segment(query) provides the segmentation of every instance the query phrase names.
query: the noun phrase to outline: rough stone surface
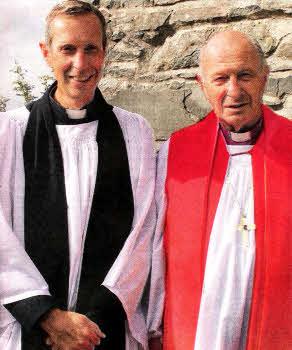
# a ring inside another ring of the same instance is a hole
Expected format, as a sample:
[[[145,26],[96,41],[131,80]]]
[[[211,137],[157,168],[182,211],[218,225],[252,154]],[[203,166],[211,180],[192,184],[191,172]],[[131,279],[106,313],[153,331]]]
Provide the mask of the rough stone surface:
[[[198,85],[199,84],[194,84],[194,86],[189,92],[186,92],[185,100],[184,102],[185,108],[188,113],[193,116],[200,116],[200,119],[210,111],[211,109],[210,105],[204,97],[204,95],[201,89]]]
[[[204,33],[197,32],[192,30],[187,30],[185,31],[180,31],[173,36],[174,37],[167,38],[164,45],[156,50],[153,55],[150,61],[150,68],[157,71],[186,68],[190,68],[198,66],[199,52],[199,47],[203,45],[204,39]]]
[[[202,119],[210,109],[195,78],[198,71],[200,49],[208,38],[216,31],[230,29],[238,30],[250,35],[256,39],[262,48],[270,68],[270,74],[263,99],[264,103],[270,106],[280,114],[292,118],[292,0],[220,0],[150,0],[98,0],[98,5],[107,11],[109,45],[103,78],[100,85],[109,102],[143,115],[151,123],[158,144],[176,130]]]
[[[290,34],[286,36],[281,41],[275,53],[276,56],[285,59],[292,60],[292,43],[291,45],[292,39],[292,34]]]
[[[263,103],[273,108],[274,106],[274,108],[279,106],[282,105],[282,102],[280,98],[278,97],[276,97],[273,95],[264,94],[266,95],[263,98]]]
[[[170,5],[175,4],[180,2],[182,0],[154,0],[154,5]]]
[[[145,54],[144,53],[143,49],[136,47],[132,47],[126,43],[122,41],[120,43],[116,44],[113,48],[108,54],[108,60],[111,61],[116,61],[120,62],[127,61],[132,61],[143,56]]]
[[[292,108],[292,95],[288,95],[285,100],[285,107],[291,110]]]
[[[137,86],[133,86],[129,89],[121,89],[114,94],[110,91],[105,91],[105,95],[112,104],[120,106],[122,108],[129,110],[147,117],[148,120],[152,126],[157,140],[166,140],[172,132],[190,124],[194,123],[195,119],[184,109],[184,101],[185,95],[183,90],[173,90],[161,87],[159,89],[152,85],[145,88],[138,88]]]
[[[100,0],[98,4],[102,7],[110,8],[108,9],[114,8],[137,7],[142,6],[146,6],[150,4],[151,2],[151,0]]]
[[[277,96],[278,94],[278,84],[279,80],[274,78],[269,77],[267,82],[265,91],[267,95],[268,94],[273,96]]]
[[[288,77],[281,79],[279,81],[278,95],[281,96],[284,94],[292,94],[292,76],[288,76]],[[291,111],[292,113],[292,110]]]
[[[292,5],[290,0],[263,0],[262,2],[262,6],[264,9],[273,10],[278,10],[279,12],[288,13],[288,14],[292,12]]]

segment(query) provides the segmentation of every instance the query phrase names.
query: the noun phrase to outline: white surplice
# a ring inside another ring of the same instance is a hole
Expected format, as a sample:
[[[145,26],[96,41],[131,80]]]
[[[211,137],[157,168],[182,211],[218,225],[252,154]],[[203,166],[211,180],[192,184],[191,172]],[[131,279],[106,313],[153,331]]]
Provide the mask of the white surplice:
[[[147,348],[147,336],[144,313],[139,303],[145,286],[150,266],[151,237],[155,223],[154,191],[155,167],[152,132],[146,121],[138,115],[114,107],[114,111],[121,126],[127,149],[131,181],[135,208],[132,229],[121,251],[102,284],[119,298],[127,314],[126,333],[126,348],[133,350]],[[22,149],[22,144],[29,114],[25,107],[0,114],[0,304],[0,350],[20,350],[20,325],[2,305],[37,295],[49,295],[48,286],[24,250],[24,219],[23,215],[24,197],[24,175]],[[70,269],[68,303],[68,309],[74,310],[77,297],[84,245],[94,189],[98,159],[98,146],[96,142],[97,120],[93,122],[75,125],[56,125],[62,151],[68,212],[68,222],[70,257]],[[81,116],[71,116],[77,118]]]
[[[242,214],[247,216],[247,222],[250,227],[254,224],[254,201],[252,183],[252,167],[250,154],[243,154],[230,157],[224,183],[211,232],[207,255],[203,288],[197,328],[194,350],[241,350],[245,349],[250,309],[254,270],[255,252],[255,244],[254,229],[249,230],[247,237],[239,228]],[[161,273],[164,269],[162,241],[167,200],[164,188],[167,170],[167,163],[169,140],[160,149],[157,161],[157,179],[155,197],[157,203],[158,219],[154,241],[150,298],[151,302],[148,315],[148,325],[150,332],[155,334],[160,331],[162,316],[164,293],[164,278]],[[246,152],[253,146],[227,146],[230,154]],[[186,301],[186,308],[191,306]]]

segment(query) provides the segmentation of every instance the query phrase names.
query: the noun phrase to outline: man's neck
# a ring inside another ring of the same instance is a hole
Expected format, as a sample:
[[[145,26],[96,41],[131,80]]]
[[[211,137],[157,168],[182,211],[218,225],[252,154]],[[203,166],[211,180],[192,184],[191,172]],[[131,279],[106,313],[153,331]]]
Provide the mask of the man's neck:
[[[55,98],[54,100],[54,91],[52,91],[49,97],[51,102],[52,106],[55,106],[55,108],[64,110],[67,114],[70,119],[80,119],[85,118],[86,114],[86,106],[82,106],[84,107],[80,109],[70,109],[66,108],[59,103]]]
[[[225,140],[228,145],[254,145],[263,127],[263,119],[261,116],[257,121],[255,125],[254,125],[250,128],[243,131],[237,132],[230,131],[228,130],[220,123],[220,128],[224,136]]]
[[[62,98],[58,92],[58,88],[56,86],[56,89],[51,92],[50,97],[57,103],[61,106],[66,109],[75,110],[80,110],[86,108],[87,105],[92,101],[94,96],[95,90],[93,92],[92,96],[90,96],[81,100],[70,100],[66,98]]]

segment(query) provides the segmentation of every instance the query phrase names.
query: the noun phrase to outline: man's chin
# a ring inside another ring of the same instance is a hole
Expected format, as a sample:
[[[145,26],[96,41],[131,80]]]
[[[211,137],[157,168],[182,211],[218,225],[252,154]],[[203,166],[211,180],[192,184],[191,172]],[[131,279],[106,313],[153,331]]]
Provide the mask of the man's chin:
[[[220,123],[224,126],[224,128],[230,131],[236,132],[238,131],[244,126],[248,123],[249,117],[242,113],[235,113],[237,114],[228,115],[221,118],[219,118]]]
[[[74,89],[92,89],[92,87],[96,85],[97,80],[95,76],[93,76],[88,79],[83,81],[84,80],[79,80],[72,78],[69,81],[69,83],[73,90]]]
[[[94,81],[92,81],[88,83],[80,83],[72,84],[68,92],[70,92],[71,97],[77,98],[76,99],[85,97],[86,96],[92,96],[94,92],[96,86],[96,82]]]

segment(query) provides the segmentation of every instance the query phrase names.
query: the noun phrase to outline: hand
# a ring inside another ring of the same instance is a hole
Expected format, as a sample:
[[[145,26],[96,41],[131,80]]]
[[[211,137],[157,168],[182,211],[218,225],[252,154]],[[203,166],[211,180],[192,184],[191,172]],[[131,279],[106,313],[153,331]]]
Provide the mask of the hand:
[[[161,341],[159,337],[155,337],[150,339],[149,340],[149,350],[162,350],[162,345]]]
[[[40,323],[40,325],[49,336],[46,340],[46,345],[52,345],[52,350],[93,350],[95,345],[100,344],[100,338],[105,338],[105,336],[96,324],[83,315],[78,313],[67,311],[62,311],[58,309],[52,309],[49,313]]]

